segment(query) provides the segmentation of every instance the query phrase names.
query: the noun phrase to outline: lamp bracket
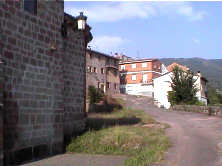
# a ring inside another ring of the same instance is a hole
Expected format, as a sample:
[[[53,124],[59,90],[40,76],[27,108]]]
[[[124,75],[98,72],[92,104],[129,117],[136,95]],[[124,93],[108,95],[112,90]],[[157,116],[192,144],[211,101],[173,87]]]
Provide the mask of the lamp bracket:
[[[77,32],[75,32],[70,28],[68,28],[67,31],[67,36],[69,37],[73,37],[73,36],[78,38],[82,37],[83,33],[83,31],[81,30],[77,30]]]

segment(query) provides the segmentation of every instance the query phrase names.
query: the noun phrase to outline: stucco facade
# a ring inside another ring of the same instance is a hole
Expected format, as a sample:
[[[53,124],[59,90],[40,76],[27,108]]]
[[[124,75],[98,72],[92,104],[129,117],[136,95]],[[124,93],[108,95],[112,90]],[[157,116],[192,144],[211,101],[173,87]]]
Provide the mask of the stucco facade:
[[[172,72],[169,72],[157,78],[156,77],[153,81],[154,97],[154,103],[159,107],[163,107],[167,109],[170,108],[171,105],[169,101],[168,100],[168,91],[172,91],[171,84],[172,81],[171,78],[173,76]],[[203,102],[207,105],[207,82],[208,82],[204,77],[203,78],[199,72],[198,74],[194,76],[195,81],[196,80],[195,84],[199,90],[196,94],[196,96],[199,100]]]

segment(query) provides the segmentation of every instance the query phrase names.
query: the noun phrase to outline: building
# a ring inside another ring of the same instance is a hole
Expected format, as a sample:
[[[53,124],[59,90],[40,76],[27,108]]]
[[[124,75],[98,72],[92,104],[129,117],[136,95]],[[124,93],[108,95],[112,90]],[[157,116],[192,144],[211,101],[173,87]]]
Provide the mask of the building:
[[[185,73],[188,69],[189,71],[189,68],[185,66],[183,66],[175,62],[174,63],[170,65],[167,67],[170,71],[161,76],[154,78],[153,82],[154,90],[154,103],[159,107],[170,108],[171,105],[169,101],[168,100],[168,91],[170,91],[172,90],[171,85],[171,77],[173,76],[172,71],[171,73],[173,67],[176,65],[181,68]],[[202,76],[200,72],[198,72],[195,76],[194,74],[194,79],[196,79],[195,85],[196,83],[197,87],[200,90],[196,93],[196,97],[201,101],[207,105],[207,84],[208,80]]]
[[[89,49],[87,49],[86,54],[86,61],[87,71],[86,77],[87,79],[86,84],[86,88],[90,87],[88,86],[93,86],[102,90],[104,93],[109,94],[118,94],[119,92],[119,86],[120,82],[119,77],[119,70],[118,72],[119,66],[119,59],[100,52]]]
[[[92,38],[88,24],[82,34],[77,28],[77,18],[64,13],[64,0],[49,1],[33,0],[20,0],[18,1],[0,1],[0,34],[0,51],[2,63],[0,78],[3,82],[2,90],[3,110],[0,115],[3,119],[4,123],[1,124],[0,137],[3,144],[0,148],[0,165],[2,165],[2,158],[5,162],[4,165],[11,165],[23,162],[29,160],[35,159],[62,152],[63,148],[64,137],[80,131],[85,128],[85,96],[85,71],[86,65],[85,50],[87,44]]]
[[[153,96],[153,79],[163,74],[167,71],[166,67],[157,59],[142,59],[142,60],[122,61],[121,60],[119,64],[120,78],[120,92],[123,93],[134,95],[140,95]]]
[[[120,59],[120,61],[132,61],[133,59],[132,58],[125,55],[120,54],[119,56],[118,53],[114,53],[116,54],[114,56]]]

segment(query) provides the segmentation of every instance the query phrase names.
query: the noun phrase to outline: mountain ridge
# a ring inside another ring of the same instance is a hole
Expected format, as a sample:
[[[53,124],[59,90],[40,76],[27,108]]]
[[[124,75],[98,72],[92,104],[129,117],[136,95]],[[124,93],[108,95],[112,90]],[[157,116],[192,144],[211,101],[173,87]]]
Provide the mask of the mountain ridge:
[[[159,59],[166,67],[175,62],[176,62],[184,66],[191,68],[189,69],[195,73],[196,73],[199,71],[201,72],[204,77],[208,80],[210,85],[220,91],[222,91],[222,59],[205,59],[197,57],[193,58],[176,58],[178,59],[172,58],[165,58]]]

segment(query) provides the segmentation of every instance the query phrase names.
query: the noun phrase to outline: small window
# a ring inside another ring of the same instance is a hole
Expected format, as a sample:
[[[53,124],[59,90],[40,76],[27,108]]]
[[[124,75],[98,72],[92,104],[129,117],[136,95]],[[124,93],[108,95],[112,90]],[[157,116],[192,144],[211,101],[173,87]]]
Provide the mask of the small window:
[[[121,75],[120,78],[121,80],[125,80],[126,76],[127,75]]]
[[[101,59],[101,57],[99,55],[98,58],[99,62]]]
[[[24,0],[24,10],[35,15],[37,14],[37,0]]]
[[[89,55],[91,59],[93,58],[92,53],[89,54]]]
[[[98,88],[100,88],[100,82],[98,82]]]
[[[98,68],[94,67],[94,73],[97,73],[97,69]]]
[[[146,68],[147,67],[147,63],[142,63],[142,68]]]
[[[88,72],[91,72],[91,67],[89,65],[88,70]]]
[[[116,71],[114,71],[114,76],[117,76],[118,72]]]
[[[110,75],[111,73],[109,69],[107,71],[107,75]]]
[[[136,68],[136,64],[132,64],[132,69],[135,69]]]
[[[110,63],[110,59],[108,57],[106,62],[108,66]]]
[[[110,88],[110,84],[111,83],[107,82],[107,88]]]
[[[121,70],[125,70],[125,65],[121,65]]]
[[[116,64],[118,64],[116,59],[115,61],[114,59],[114,66],[117,67],[118,65]]]
[[[92,73],[93,68],[91,67],[89,67],[90,74],[91,73]]]
[[[154,69],[156,69],[156,64],[154,64]]]
[[[101,68],[101,74],[104,74],[104,68]]]
[[[135,81],[136,79],[136,75],[132,75],[132,80]]]
[[[114,88],[117,89],[117,84],[114,84]]]

